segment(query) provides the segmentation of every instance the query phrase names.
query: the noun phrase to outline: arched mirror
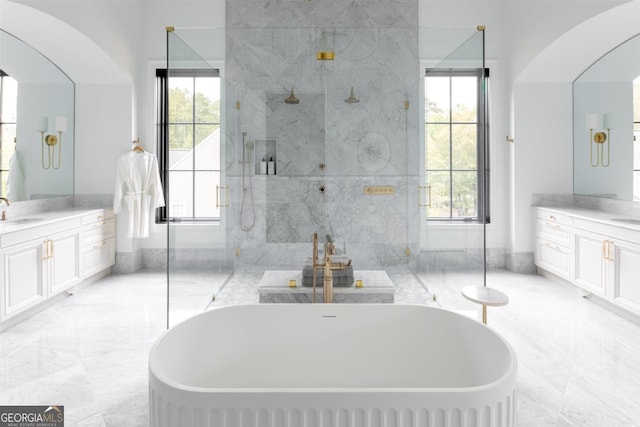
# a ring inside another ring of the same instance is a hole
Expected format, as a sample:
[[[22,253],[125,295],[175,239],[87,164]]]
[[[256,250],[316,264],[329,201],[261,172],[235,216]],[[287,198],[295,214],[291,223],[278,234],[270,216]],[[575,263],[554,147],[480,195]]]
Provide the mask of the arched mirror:
[[[623,200],[640,200],[640,128],[640,35],[636,35],[608,52],[581,74],[573,83],[574,135],[574,193],[580,195],[599,196]]]
[[[74,84],[65,73],[37,50],[7,32],[0,30],[0,168],[2,194],[14,202],[74,194],[74,107],[75,91]]]

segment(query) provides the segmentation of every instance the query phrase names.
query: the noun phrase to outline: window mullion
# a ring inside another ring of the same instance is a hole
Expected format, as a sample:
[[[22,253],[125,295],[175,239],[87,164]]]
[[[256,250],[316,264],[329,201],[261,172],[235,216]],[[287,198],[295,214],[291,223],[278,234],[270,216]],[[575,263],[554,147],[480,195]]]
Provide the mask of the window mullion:
[[[453,78],[451,75],[449,78],[449,217],[453,219],[453,107],[452,96],[453,92],[452,88],[453,84]]]
[[[192,111],[192,176],[192,187],[193,191],[192,196],[192,219],[196,219],[196,176],[195,172],[196,158],[196,97],[196,76],[193,79],[193,88]]]

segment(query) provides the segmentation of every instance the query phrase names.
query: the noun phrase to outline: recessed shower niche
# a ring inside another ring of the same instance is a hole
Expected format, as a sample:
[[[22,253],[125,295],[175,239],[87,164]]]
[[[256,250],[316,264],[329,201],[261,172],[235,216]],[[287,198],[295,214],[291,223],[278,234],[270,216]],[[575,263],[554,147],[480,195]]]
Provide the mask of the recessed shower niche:
[[[255,153],[254,157],[255,165],[255,175],[278,175],[277,164],[278,157],[277,154],[277,140],[273,139],[257,139],[255,142]]]

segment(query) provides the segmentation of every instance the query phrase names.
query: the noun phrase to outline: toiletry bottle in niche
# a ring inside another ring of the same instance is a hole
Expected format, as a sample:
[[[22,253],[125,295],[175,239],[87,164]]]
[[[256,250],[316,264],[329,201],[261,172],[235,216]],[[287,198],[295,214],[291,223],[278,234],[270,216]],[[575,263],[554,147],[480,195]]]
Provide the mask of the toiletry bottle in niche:
[[[267,170],[269,175],[274,175],[276,174],[275,167],[275,163],[272,157],[270,157],[268,164]]]
[[[262,158],[261,162],[260,163],[260,167],[259,171],[260,175],[266,175],[267,173],[267,163],[265,158]]]

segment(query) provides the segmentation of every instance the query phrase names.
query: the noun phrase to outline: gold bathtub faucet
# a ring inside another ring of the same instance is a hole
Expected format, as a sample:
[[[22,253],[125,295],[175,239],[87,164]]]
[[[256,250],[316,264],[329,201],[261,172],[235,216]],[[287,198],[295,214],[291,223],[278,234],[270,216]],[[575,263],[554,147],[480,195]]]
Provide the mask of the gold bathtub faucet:
[[[316,270],[323,269],[323,303],[333,303],[333,279],[332,270],[342,270],[347,268],[351,264],[351,260],[347,263],[332,263],[331,256],[336,253],[335,245],[330,235],[326,235],[326,241],[324,247],[324,263],[320,264],[318,261],[318,242],[317,233],[313,233],[313,240],[313,297],[312,302],[316,303]]]

